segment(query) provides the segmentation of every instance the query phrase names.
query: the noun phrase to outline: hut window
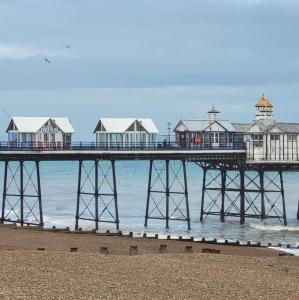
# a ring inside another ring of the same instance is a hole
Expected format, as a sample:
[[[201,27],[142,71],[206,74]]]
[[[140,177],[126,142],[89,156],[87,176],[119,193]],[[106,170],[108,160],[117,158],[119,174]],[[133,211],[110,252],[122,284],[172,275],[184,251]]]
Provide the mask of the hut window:
[[[259,134],[256,134],[252,135],[252,137],[253,143],[255,147],[263,147],[263,135]]]
[[[213,134],[212,132],[211,138],[211,142],[214,143],[219,143],[219,133],[218,132],[214,132]]]
[[[293,142],[291,141],[296,141],[297,140],[297,136],[295,135],[288,135],[287,138],[287,140]]]
[[[271,134],[270,136],[270,140],[274,141],[278,141],[279,139],[279,135],[277,134]]]

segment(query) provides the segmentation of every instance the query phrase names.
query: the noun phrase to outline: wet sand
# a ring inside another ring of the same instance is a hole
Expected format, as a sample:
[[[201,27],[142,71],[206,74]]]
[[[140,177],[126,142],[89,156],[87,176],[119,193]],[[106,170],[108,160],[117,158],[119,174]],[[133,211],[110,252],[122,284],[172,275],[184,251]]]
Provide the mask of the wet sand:
[[[299,299],[299,259],[295,257],[279,257],[277,251],[267,249],[205,244],[188,242],[108,236],[99,236],[91,234],[80,234],[60,233],[0,228],[0,299],[157,299]],[[211,248],[219,250],[221,254],[201,254],[202,248]],[[136,246],[140,255],[128,256],[130,246]],[[167,245],[166,254],[158,254],[161,243]],[[111,254],[107,255],[100,254],[100,247],[107,247]],[[185,253],[185,247],[191,245],[194,253],[190,254]],[[71,247],[77,247],[79,252],[69,252]],[[45,251],[37,251],[36,248],[45,248]]]

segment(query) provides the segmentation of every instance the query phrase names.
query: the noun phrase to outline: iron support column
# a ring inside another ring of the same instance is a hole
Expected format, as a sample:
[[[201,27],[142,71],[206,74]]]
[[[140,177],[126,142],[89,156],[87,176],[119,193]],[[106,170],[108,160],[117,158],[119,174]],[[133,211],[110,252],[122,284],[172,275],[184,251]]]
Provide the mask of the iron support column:
[[[40,171],[39,165],[39,161],[36,161],[36,172],[37,176],[38,196],[39,209],[40,221],[40,226],[44,226],[43,217],[42,203],[41,188]]]
[[[245,171],[244,169],[240,169],[240,223],[242,226],[245,222]]]
[[[115,203],[115,217],[116,227],[118,231],[119,229],[119,223],[118,206],[118,201],[117,190],[116,177],[115,166],[115,162],[113,159],[111,162],[112,166],[113,184],[114,201]]]
[[[77,195],[77,199],[76,212],[75,229],[76,230],[80,229],[79,228],[79,211],[80,201],[81,185],[82,169],[82,160],[79,160],[78,182]]]
[[[207,168],[205,167],[203,167],[203,180],[202,191],[201,204],[200,221],[201,222],[203,222],[204,208],[204,203],[206,187],[206,178]]]
[[[265,196],[264,179],[264,171],[260,170],[259,172],[260,180],[260,185],[261,201],[261,219],[262,221],[266,219],[265,204]]]
[[[20,161],[20,223],[22,227],[24,224],[24,173],[23,175],[24,167],[24,162],[22,161]]]
[[[170,197],[169,180],[169,160],[167,160],[165,161],[166,165],[166,229],[169,229],[169,205]]]
[[[182,162],[183,166],[184,180],[185,197],[186,205],[187,221],[188,226],[188,230],[191,230],[191,221],[190,217],[189,202],[188,192],[187,177],[186,166],[186,162],[184,159]]]
[[[98,203],[99,197],[98,176],[98,160],[95,160],[95,192],[95,229],[98,230],[99,216],[99,208]]]
[[[5,161],[4,179],[3,191],[2,208],[1,222],[4,223],[5,217],[5,204],[6,200],[7,186],[7,181],[8,165],[8,161]]]
[[[226,184],[226,173],[227,171],[225,169],[221,169],[221,205],[220,218],[221,222],[225,222],[225,202]]]
[[[150,196],[151,192],[152,176],[152,172],[153,160],[150,160],[149,173],[148,185],[147,196],[146,208],[145,217],[145,221],[144,226],[147,227],[148,225],[149,208]]]
[[[280,180],[281,190],[282,201],[283,213],[283,218],[284,226],[287,226],[287,220],[286,211],[285,196],[284,189],[283,176],[282,171],[279,171]]]

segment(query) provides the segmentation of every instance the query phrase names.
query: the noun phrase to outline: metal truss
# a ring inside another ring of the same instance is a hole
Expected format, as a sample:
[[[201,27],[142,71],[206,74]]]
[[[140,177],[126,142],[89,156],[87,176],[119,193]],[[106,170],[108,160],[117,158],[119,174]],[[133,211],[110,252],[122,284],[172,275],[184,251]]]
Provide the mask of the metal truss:
[[[39,166],[39,161],[5,161],[4,175],[3,194],[1,220],[2,223],[7,222],[19,223],[21,226],[26,225],[37,225],[44,226],[43,217],[41,193],[40,171]]]
[[[169,220],[183,221],[187,222],[188,230],[191,230],[191,223],[189,207],[189,203],[186,168],[186,160],[174,160],[172,161],[168,160],[158,161],[150,160],[148,186],[146,207],[145,218],[145,222],[144,226],[147,227],[149,219],[165,220],[167,230],[169,227]]]
[[[115,161],[101,161],[97,160],[93,161],[85,161],[79,160],[79,169],[78,184],[77,197],[76,214],[75,229],[79,230],[79,220],[91,221],[95,222],[95,229],[98,230],[100,222],[116,224],[116,228],[119,229],[118,201],[116,184]]]
[[[203,168],[203,179],[201,209],[200,221],[203,222],[208,215],[220,216],[221,223],[225,221],[227,217],[240,217],[240,224],[244,224],[246,218],[258,218],[262,220],[269,219],[279,219],[282,225],[287,225],[285,198],[283,180],[283,175],[282,171],[266,171],[262,170],[254,171],[248,171],[241,167],[237,169],[232,168],[223,164],[213,165],[207,163],[199,165]]]

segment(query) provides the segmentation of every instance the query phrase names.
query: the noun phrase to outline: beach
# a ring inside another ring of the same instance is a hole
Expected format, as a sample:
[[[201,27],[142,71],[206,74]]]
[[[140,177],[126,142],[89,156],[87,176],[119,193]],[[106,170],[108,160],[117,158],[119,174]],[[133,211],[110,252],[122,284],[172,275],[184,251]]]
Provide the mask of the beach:
[[[39,231],[27,229],[13,229],[0,227],[0,299],[145,299],[295,299],[299,297],[299,261],[297,257],[280,256],[278,251],[263,248],[214,245],[193,242],[97,235],[90,233],[71,233]],[[203,248],[220,250],[220,254],[210,254],[202,253]],[[128,255],[131,246],[137,246],[138,255]],[[166,250],[164,254],[159,254],[160,244],[166,245]],[[100,247],[106,247],[109,254],[100,254]],[[192,246],[193,253],[185,253],[186,246]],[[75,252],[70,252],[70,248],[77,248]]]

